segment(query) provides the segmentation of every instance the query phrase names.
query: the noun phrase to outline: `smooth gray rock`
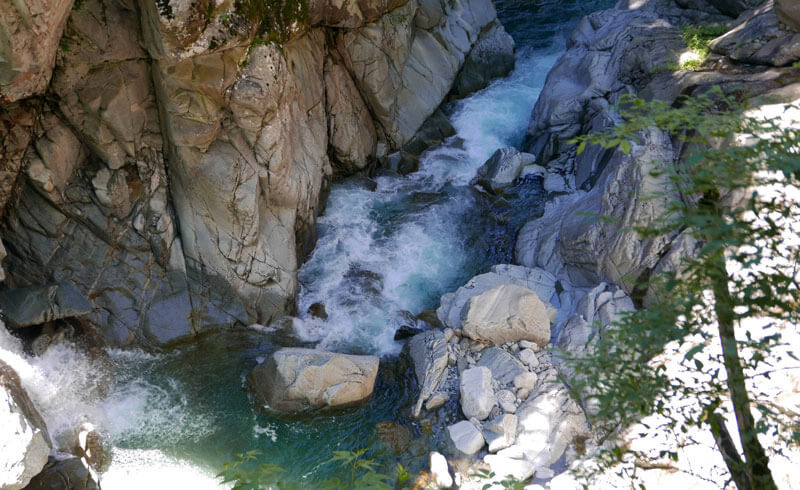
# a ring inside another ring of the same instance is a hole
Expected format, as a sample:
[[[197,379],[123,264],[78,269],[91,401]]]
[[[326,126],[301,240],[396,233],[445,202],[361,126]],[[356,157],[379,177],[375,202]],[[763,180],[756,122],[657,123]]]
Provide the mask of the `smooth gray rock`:
[[[14,328],[19,328],[36,325],[55,320],[84,315],[90,312],[92,308],[90,304],[72,283],[65,282],[59,284],[7,290],[0,292],[0,308],[3,312],[8,325]]]
[[[408,341],[409,352],[420,389],[420,394],[413,411],[414,417],[419,417],[422,405],[439,387],[447,368],[448,358],[447,343],[442,332],[438,330],[430,330],[416,335]]]
[[[489,28],[485,28],[470,52],[455,80],[451,95],[459,98],[464,97],[487,86],[493,79],[505,76],[513,70],[515,63],[515,45],[512,38],[497,20]]]
[[[519,151],[512,147],[498,149],[477,171],[477,174],[471,183],[479,185],[491,193],[500,193],[505,188],[513,184],[515,180],[519,177],[523,167],[531,162],[526,162]]]
[[[543,347],[550,341],[550,320],[546,306],[534,292],[526,288],[512,284],[498,286],[471,298],[463,311],[461,322],[464,335],[476,340],[485,340],[497,345],[526,340],[534,342]]]
[[[800,59],[800,33],[791,32],[781,29],[775,9],[773,0],[769,0],[762,5],[744,13],[737,19],[736,24],[732,29],[712,42],[710,47],[713,52],[727,56],[735,60],[747,63],[777,66],[783,66]]]
[[[466,370],[461,373],[460,383],[461,407],[464,414],[468,419],[474,417],[479,420],[486,419],[497,402],[492,385],[492,372],[486,367],[475,367]]]
[[[478,452],[483,446],[485,442],[482,434],[471,422],[464,420],[452,425],[448,426],[448,434],[455,448],[460,452],[466,455],[470,456]]]
[[[512,391],[503,389],[505,390],[499,390],[496,394],[499,406],[504,412],[509,413],[515,413],[516,409],[516,397]]]
[[[273,410],[287,412],[327,407],[331,408],[351,406],[364,402],[372,395],[380,359],[374,356],[363,356],[339,354],[315,349],[293,348],[282,348],[271,355],[268,359],[252,370],[248,377],[248,382],[258,402]]]
[[[44,421],[21,384],[18,374],[5,362],[0,361],[0,488],[11,490],[18,490],[26,486],[32,477],[41,471],[47,462],[51,447],[51,441]],[[1,323],[0,328],[4,328]]]
[[[506,413],[488,422],[483,425],[483,434],[488,446],[489,453],[495,453],[512,445],[516,441],[518,419],[515,415]]]
[[[515,459],[493,454],[491,454],[484,457],[484,460],[495,474],[504,478],[510,476],[518,480],[523,482],[534,476],[536,470],[535,466],[524,460]]]
[[[488,368],[491,372],[492,378],[502,385],[506,386],[513,383],[514,379],[521,374],[528,372],[524,365],[513,356],[504,350],[498,347],[490,347],[484,351],[480,359],[476,365]]]

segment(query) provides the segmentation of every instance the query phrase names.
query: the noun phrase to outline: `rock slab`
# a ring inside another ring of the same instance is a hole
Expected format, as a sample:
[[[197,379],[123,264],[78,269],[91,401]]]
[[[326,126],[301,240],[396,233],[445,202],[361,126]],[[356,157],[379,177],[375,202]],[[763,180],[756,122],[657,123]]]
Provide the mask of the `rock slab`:
[[[550,320],[546,306],[532,290],[512,284],[496,287],[470,299],[469,303],[462,316],[462,326],[464,334],[475,340],[486,340],[496,345],[523,340],[535,342],[540,346],[545,346],[550,340]]]
[[[7,490],[17,490],[25,487],[34,476],[39,473],[47,462],[51,446],[49,435],[45,423],[22,386],[18,374],[9,366],[0,360],[0,488]]]
[[[356,405],[368,399],[373,391],[380,360],[374,356],[363,356],[339,354],[316,349],[294,348],[285,348],[278,350],[249,374],[248,381],[258,402],[273,410],[284,412],[291,412],[309,409],[343,407]]]
[[[461,404],[462,410],[467,418],[475,417],[479,420],[487,419],[490,412],[497,402],[492,386],[492,372],[486,367],[482,366],[468,369],[462,373],[460,382]]]

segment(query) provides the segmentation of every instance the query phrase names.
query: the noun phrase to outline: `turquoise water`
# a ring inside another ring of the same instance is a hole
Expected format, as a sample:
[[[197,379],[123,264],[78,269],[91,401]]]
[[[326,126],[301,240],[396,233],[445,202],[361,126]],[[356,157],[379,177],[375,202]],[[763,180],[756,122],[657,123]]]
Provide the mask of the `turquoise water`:
[[[492,201],[467,185],[478,167],[499,147],[521,144],[532,108],[548,71],[564,48],[565,37],[581,15],[610,5],[609,1],[574,0],[551,1],[499,0],[499,16],[517,42],[517,67],[512,74],[471,97],[445,107],[459,135],[424,153],[419,171],[405,177],[385,176],[376,178],[373,192],[359,178],[338,183],[332,188],[325,213],[319,220],[319,242],[300,272],[301,293],[297,301],[302,320],[295,322],[294,332],[247,330],[221,332],[163,354],[116,350],[109,352],[118,380],[107,396],[97,399],[76,394],[69,379],[49,385],[50,397],[69,399],[69,403],[45,408],[45,416],[57,419],[84,414],[104,431],[113,447],[114,462],[103,480],[103,488],[214,488],[218,483],[214,476],[238,452],[259,449],[259,460],[285,467],[291,480],[308,487],[336,471],[327,461],[333,450],[370,448],[369,456],[389,467],[399,460],[414,470],[424,468],[429,450],[442,444],[437,435],[408,417],[416,388],[413,377],[397,356],[402,346],[392,338],[405,316],[438,306],[439,297],[494,264],[511,260],[515,232],[526,219],[542,211],[541,183],[531,181],[515,188],[510,198]],[[245,374],[280,344],[297,342],[345,352],[371,353],[382,356],[382,367],[373,398],[362,406],[335,414],[319,414],[298,418],[280,418],[254,412],[244,387]],[[55,371],[70,376],[92,376],[78,355],[51,349],[43,359],[31,360],[24,377],[44,386]],[[324,303],[329,318],[324,321],[303,313],[314,303]],[[380,435],[387,424],[401,435],[394,447]],[[443,414],[437,426],[449,422]]]

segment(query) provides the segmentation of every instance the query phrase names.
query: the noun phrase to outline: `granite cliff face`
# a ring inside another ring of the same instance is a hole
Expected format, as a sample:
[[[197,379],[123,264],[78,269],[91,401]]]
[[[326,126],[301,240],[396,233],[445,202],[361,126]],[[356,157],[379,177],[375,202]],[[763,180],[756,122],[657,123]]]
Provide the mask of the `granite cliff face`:
[[[0,1],[0,209],[4,214],[1,234],[7,286],[18,287],[72,281],[94,306],[88,318],[111,344],[165,343],[226,324],[251,321],[268,322],[275,314],[293,309],[298,264],[314,242],[314,224],[328,180],[360,171],[405,145],[457,84],[459,94],[485,86],[469,69],[459,74],[474,45],[479,45],[478,57],[513,50],[513,41],[502,31],[491,0],[409,0],[309,1],[305,20],[289,24],[283,43],[261,42],[266,36],[259,19],[246,15],[245,2],[121,0],[47,0],[31,3]]]

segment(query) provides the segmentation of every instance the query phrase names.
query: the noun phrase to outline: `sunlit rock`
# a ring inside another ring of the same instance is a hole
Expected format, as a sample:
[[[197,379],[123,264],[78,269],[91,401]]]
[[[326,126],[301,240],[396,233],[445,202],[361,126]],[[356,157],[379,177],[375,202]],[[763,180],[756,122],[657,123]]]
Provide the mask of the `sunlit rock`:
[[[283,348],[272,354],[268,359],[252,370],[248,377],[249,384],[258,402],[270,409],[283,412],[289,412],[307,409],[344,407],[356,405],[368,399],[373,391],[380,360],[374,356],[363,356],[339,354],[315,349],[293,348]]]
[[[550,341],[550,320],[547,309],[536,293],[526,288],[515,285],[502,285],[471,298],[462,316],[463,331],[465,335],[477,340],[485,340],[497,345],[524,340],[535,342],[542,347]]]
[[[0,488],[7,490],[18,490],[26,486],[32,477],[41,471],[47,461],[51,448],[50,438],[44,421],[21,384],[18,374],[4,362],[0,360]]]

